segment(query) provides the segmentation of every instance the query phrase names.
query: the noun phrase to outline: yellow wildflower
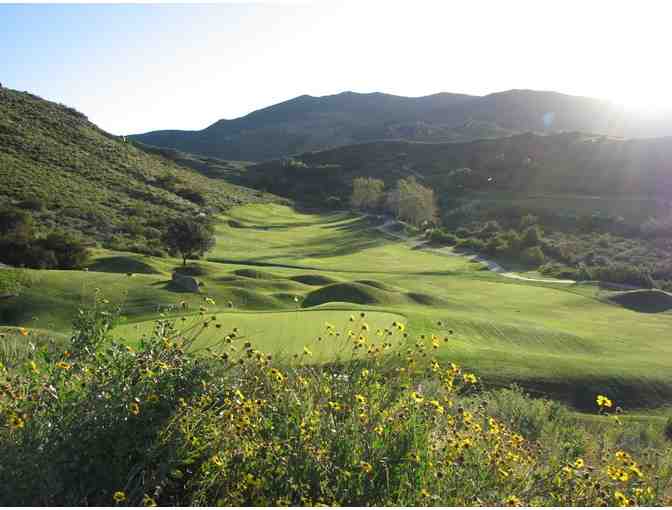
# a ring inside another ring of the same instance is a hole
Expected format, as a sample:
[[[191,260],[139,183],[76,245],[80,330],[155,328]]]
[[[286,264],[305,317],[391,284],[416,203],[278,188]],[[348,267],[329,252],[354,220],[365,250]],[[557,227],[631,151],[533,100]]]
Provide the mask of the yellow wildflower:
[[[630,502],[628,498],[622,492],[618,491],[617,490],[614,494],[614,499],[615,499],[618,506],[629,506]]]
[[[601,408],[611,408],[613,404],[611,400],[607,397],[603,395],[597,395],[596,400],[597,405]]]
[[[14,430],[23,428],[25,424],[24,420],[18,416],[15,415],[10,418],[10,428]]]
[[[147,495],[145,495],[143,499],[143,506],[148,507],[153,507],[157,506],[157,504],[155,500],[151,497]]]
[[[512,496],[507,497],[504,502],[505,506],[514,507],[516,507],[521,506],[521,502],[519,498],[514,495],[510,495]]]
[[[360,461],[359,463],[359,467],[361,468],[364,473],[369,474],[373,471],[373,466],[369,463],[364,461]]]
[[[419,393],[414,391],[414,392],[411,393],[411,397],[415,402],[416,403],[421,403],[424,401],[424,397],[420,394]]]
[[[475,384],[477,381],[477,377],[472,373],[466,373],[464,374],[463,375],[463,379],[465,383],[470,384]]]
[[[113,500],[118,504],[123,502],[126,501],[126,494],[122,491],[116,491],[113,496]]]
[[[136,416],[140,414],[140,407],[138,403],[136,402],[132,402],[129,406],[129,410],[131,413],[132,414]]]

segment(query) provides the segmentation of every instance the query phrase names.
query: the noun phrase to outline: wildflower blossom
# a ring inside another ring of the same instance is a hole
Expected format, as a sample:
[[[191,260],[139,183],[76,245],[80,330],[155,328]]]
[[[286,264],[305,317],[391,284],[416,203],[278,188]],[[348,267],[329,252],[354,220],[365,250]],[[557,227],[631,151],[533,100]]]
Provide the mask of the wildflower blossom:
[[[368,474],[372,473],[373,467],[370,463],[364,461],[360,461],[359,464],[360,469],[365,473]]]
[[[464,374],[463,375],[463,379],[465,383],[470,384],[476,384],[477,380],[477,377],[472,373],[466,373]]]
[[[416,403],[421,403],[424,401],[424,397],[420,394],[419,393],[414,391],[414,392],[411,393],[411,399]]]
[[[136,416],[140,414],[140,407],[138,403],[136,402],[132,402],[129,406],[129,410],[131,413],[132,414]]]
[[[118,504],[123,502],[126,501],[126,494],[122,491],[116,491],[113,496],[113,500]]]
[[[597,405],[602,409],[603,408],[611,408],[613,404],[611,400],[607,397],[603,395],[597,395],[596,400]]]
[[[619,491],[615,491],[614,496],[614,498],[618,506],[629,506],[630,502],[628,498],[623,493]]]
[[[145,495],[142,502],[143,502],[143,506],[148,507],[153,507],[157,506],[155,499],[147,495]]]
[[[504,502],[505,506],[514,507],[516,507],[521,506],[521,502],[519,498],[514,495],[510,495],[512,496],[507,497]]]

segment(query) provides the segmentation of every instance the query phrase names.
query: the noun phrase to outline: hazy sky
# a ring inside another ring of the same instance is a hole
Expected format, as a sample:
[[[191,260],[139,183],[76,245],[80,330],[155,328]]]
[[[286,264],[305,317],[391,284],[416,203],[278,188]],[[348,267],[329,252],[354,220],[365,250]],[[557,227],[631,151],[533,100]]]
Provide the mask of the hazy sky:
[[[635,108],[672,108],[672,3],[666,0],[608,1],[495,0],[382,2],[361,0],[354,2],[335,1],[250,3],[211,5],[0,5],[0,82],[7,87],[27,91],[77,108],[102,128],[118,135],[165,128],[200,129],[222,118],[233,118],[301,94],[326,95],[348,90],[418,96],[444,91],[481,95],[514,88],[549,90],[608,99]]]

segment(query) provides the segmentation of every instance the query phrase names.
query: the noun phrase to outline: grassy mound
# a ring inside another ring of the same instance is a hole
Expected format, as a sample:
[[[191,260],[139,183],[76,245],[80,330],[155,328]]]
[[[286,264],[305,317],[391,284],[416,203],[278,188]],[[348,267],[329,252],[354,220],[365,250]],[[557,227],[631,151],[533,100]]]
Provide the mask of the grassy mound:
[[[231,301],[236,308],[240,308],[256,310],[270,310],[279,308],[282,305],[274,297],[246,289],[236,287],[232,287],[230,290]]]
[[[337,280],[327,276],[316,274],[306,274],[304,275],[298,275],[288,279],[307,285],[314,286],[323,286],[339,282]]]
[[[422,305],[429,306],[437,306],[444,305],[445,301],[437,297],[422,293],[410,292],[406,293],[406,297],[412,302]]]
[[[88,266],[88,270],[92,271],[114,273],[127,273],[150,274],[160,274],[162,273],[146,261],[132,256],[112,256],[98,259]]]
[[[624,292],[616,295],[609,298],[610,301],[632,310],[643,313],[658,313],[667,311],[672,309],[672,295],[662,291],[653,289],[651,290],[639,290]]]
[[[269,273],[253,269],[242,269],[233,271],[233,275],[256,279],[274,279],[278,278],[275,274]]]
[[[382,282],[375,280],[356,280],[355,283],[366,285],[382,290],[389,292],[397,292],[398,290],[393,287],[386,284]]]
[[[398,300],[390,293],[376,289],[370,286],[352,282],[353,283],[343,283],[331,284],[309,293],[306,297],[303,303],[303,307],[308,307],[315,306],[330,302],[346,302],[367,305],[379,305],[388,304]]]

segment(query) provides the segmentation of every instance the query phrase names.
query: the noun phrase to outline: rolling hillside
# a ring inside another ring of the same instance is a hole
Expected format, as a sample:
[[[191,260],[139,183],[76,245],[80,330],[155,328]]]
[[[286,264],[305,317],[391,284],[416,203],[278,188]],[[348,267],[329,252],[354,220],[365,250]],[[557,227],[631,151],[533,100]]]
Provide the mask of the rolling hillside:
[[[279,160],[250,167],[247,178],[256,186],[277,193],[321,202],[331,195],[344,199],[349,195],[352,179],[357,176],[369,176],[382,179],[391,186],[397,179],[413,175],[433,187],[442,198],[450,198],[467,191],[496,191],[564,193],[634,197],[643,195],[667,201],[672,193],[672,138],[625,140],[571,133],[543,136],[528,133],[494,140],[483,140],[466,143],[431,144],[406,142],[380,142],[354,145],[301,155],[292,160]]]
[[[230,184],[221,179],[211,179],[156,153],[151,153],[122,138],[110,135],[88,121],[84,115],[68,107],[47,101],[28,93],[2,88],[0,92],[0,207],[11,205],[31,210],[38,227],[44,229],[63,228],[80,232],[89,239],[109,242],[117,238],[150,238],[157,235],[156,228],[165,217],[210,210],[219,211],[232,205],[268,199],[259,192]]]
[[[305,95],[253,112],[241,118],[230,120],[223,119],[200,131],[165,130],[135,135],[131,137],[147,144],[225,159],[261,161],[304,152],[363,142],[381,140],[402,140],[432,142],[461,142],[486,138],[496,138],[529,131],[548,133],[563,131],[580,131],[624,137],[672,136],[672,122],[668,119],[643,118],[629,115],[610,104],[600,100],[557,93],[526,90],[512,90],[480,97],[461,94],[442,93],[416,98],[403,97],[380,93],[362,94],[348,92],[320,97]]]

